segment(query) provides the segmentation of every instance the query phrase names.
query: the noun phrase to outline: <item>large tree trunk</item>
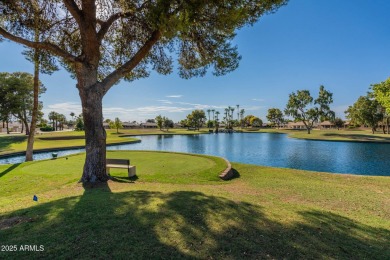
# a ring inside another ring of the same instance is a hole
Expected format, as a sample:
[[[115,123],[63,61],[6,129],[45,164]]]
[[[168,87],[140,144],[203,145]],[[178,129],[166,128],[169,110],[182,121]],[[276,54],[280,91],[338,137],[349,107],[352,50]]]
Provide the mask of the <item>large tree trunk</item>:
[[[28,123],[26,119],[23,119],[22,122],[22,127],[24,124],[25,128],[25,132],[27,136],[28,135],[30,134],[30,131]]]
[[[307,128],[307,133],[310,134],[311,129],[309,128]]]
[[[39,103],[38,105],[39,85],[39,53],[37,49],[35,49],[34,58],[34,79],[33,100],[33,106],[31,123],[29,136],[28,137],[25,162],[26,161],[33,161],[33,148],[35,137],[36,124],[37,120],[38,113],[38,109]]]
[[[28,135],[29,135],[30,131],[27,119],[27,112],[25,108],[24,108],[22,112],[24,114],[20,114],[19,117],[21,121],[22,125],[22,130],[23,128],[23,124],[25,128],[25,134]],[[23,133],[23,129],[22,132],[20,133]]]
[[[84,183],[91,182],[106,182],[109,178],[106,172],[106,133],[103,124],[102,101],[103,97],[103,93],[99,92],[96,86],[91,86],[93,84],[87,84],[91,87],[78,86],[80,96],[82,103],[83,115],[85,131],[86,153],[86,158],[81,181]],[[96,84],[96,80],[93,82]]]
[[[7,134],[10,134],[9,127],[9,121],[7,117],[6,124]]]

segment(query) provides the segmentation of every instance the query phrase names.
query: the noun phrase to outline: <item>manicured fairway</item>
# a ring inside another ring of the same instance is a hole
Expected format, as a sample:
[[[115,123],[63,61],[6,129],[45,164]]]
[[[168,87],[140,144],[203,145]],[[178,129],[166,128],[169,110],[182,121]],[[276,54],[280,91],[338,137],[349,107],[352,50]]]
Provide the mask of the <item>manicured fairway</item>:
[[[109,157],[128,158],[137,166],[138,179],[129,180],[123,170],[112,171],[113,180],[104,185],[84,187],[76,182],[80,177],[84,155],[77,155],[62,159],[12,165],[0,166],[0,236],[2,245],[44,245],[44,252],[0,252],[0,257],[13,258],[49,257],[54,258],[213,258],[221,259],[264,258],[347,258],[390,259],[390,179],[385,177],[367,177],[321,173],[238,164],[233,163],[237,178],[230,181],[219,180],[216,175],[225,168],[223,160],[210,157],[154,152],[109,152]],[[31,200],[34,194],[38,196],[38,202]]]

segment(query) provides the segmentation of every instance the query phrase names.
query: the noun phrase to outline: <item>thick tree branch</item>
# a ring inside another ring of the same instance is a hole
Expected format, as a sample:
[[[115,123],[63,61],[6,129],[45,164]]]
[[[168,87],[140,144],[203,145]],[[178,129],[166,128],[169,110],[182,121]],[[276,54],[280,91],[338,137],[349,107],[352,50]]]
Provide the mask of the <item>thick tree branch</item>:
[[[114,22],[120,18],[127,18],[132,16],[136,13],[140,12],[146,7],[147,3],[148,2],[144,2],[141,6],[134,11],[133,12],[117,13],[116,13],[111,16],[105,21],[98,20],[97,22],[98,22],[101,27],[98,33],[98,41],[101,42],[111,26]]]
[[[11,34],[2,28],[0,26],[0,35],[8,39],[13,41],[24,45],[31,48],[35,48],[48,51],[55,55],[60,57],[64,59],[69,62],[76,62],[78,61],[76,57],[61,49],[61,48],[54,44],[46,42],[33,42]]]
[[[114,14],[108,18],[105,22],[100,22],[101,27],[97,35],[98,41],[101,42],[111,26],[114,22],[120,18],[125,18],[130,17],[134,14],[130,12],[126,12],[128,13],[118,13]]]
[[[149,52],[152,48],[155,43],[159,40],[161,36],[161,31],[157,30],[153,32],[151,36],[145,43],[131,59],[120,67],[107,76],[102,82],[102,86],[104,90],[104,93],[108,93],[107,92],[114,84],[128,73],[132,71],[142,60]]]
[[[82,16],[82,12],[81,11],[78,7],[74,0],[63,0],[64,4],[68,10],[75,19],[79,26],[81,25]]]
[[[97,35],[98,41],[101,42],[107,32],[113,23],[118,19],[125,15],[122,13],[116,13],[111,16],[104,22],[100,22],[101,27]]]

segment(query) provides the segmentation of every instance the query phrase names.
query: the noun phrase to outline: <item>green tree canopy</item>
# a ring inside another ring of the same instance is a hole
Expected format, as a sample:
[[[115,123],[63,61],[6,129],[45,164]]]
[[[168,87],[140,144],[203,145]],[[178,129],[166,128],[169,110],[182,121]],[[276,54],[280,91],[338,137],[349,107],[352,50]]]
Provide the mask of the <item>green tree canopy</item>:
[[[163,117],[163,125],[164,127],[168,132],[169,128],[173,128],[174,126],[174,122],[170,119],[167,117]]]
[[[344,127],[345,122],[340,118],[336,117],[333,121],[334,125],[336,126],[338,130],[343,127]]]
[[[347,111],[345,111],[347,118],[350,119],[353,124],[358,124],[367,126],[371,128],[373,134],[374,134],[379,122],[383,119],[383,111],[378,101],[373,98],[371,94],[366,95],[368,96],[360,96],[356,102],[351,106],[348,107]]]
[[[149,76],[150,68],[161,74],[171,73],[173,69],[173,56],[177,57],[179,75],[184,78],[205,75],[210,67],[215,75],[223,75],[237,68],[241,57],[232,42],[237,30],[246,25],[255,23],[262,15],[276,11],[281,6],[287,3],[287,0],[217,0],[199,1],[165,0],[146,1],[142,0],[125,1],[105,0],[48,0],[44,1],[4,0],[0,2],[0,36],[32,48],[43,50],[58,58],[61,63],[76,79],[82,105],[86,139],[86,158],[82,178],[82,182],[108,181],[105,163],[106,153],[106,135],[102,124],[102,98],[122,78],[129,81]],[[34,41],[34,35],[39,35],[40,41]],[[35,13],[40,13],[38,19]]]
[[[122,124],[121,120],[117,117],[113,120],[115,121],[111,121],[109,124],[109,125],[111,129],[115,129],[117,130],[117,134],[119,134],[119,128],[122,128],[123,127]]]
[[[268,113],[266,117],[269,122],[273,125],[276,125],[279,129],[280,125],[284,122],[283,114],[281,110],[277,108],[270,108],[269,110],[268,108]]]
[[[374,94],[376,100],[386,109],[386,113],[389,114],[390,114],[390,78],[389,78],[384,81],[380,83],[371,85],[373,90],[373,94]]]
[[[253,127],[261,127],[263,123],[261,119],[257,117],[251,117],[250,121],[250,125]]]
[[[162,116],[160,115],[158,115],[155,119],[155,121],[159,129],[161,130],[163,126],[164,121]]]
[[[206,119],[206,116],[204,111],[202,110],[195,110],[190,113],[192,114],[187,115],[187,123],[189,127],[192,127],[199,130],[199,129],[204,123]]]
[[[325,89],[321,84],[319,92],[318,98],[314,100],[310,94],[310,90],[298,90],[295,94],[294,92],[289,95],[289,99],[284,113],[288,116],[292,116],[294,120],[303,122],[306,127],[309,135],[314,123],[315,123],[322,119],[334,118],[335,113],[331,110],[329,106],[333,101],[333,94]]]
[[[7,121],[11,115],[15,116],[17,118],[22,121],[26,130],[26,134],[29,135],[29,123],[31,119],[33,107],[33,85],[34,79],[32,75],[28,73],[22,72],[17,72],[13,73],[0,73],[0,115],[2,120]],[[39,95],[47,91],[43,84],[39,81]],[[38,107],[39,111],[38,115],[40,118],[43,114],[41,111],[42,107],[42,103]]]

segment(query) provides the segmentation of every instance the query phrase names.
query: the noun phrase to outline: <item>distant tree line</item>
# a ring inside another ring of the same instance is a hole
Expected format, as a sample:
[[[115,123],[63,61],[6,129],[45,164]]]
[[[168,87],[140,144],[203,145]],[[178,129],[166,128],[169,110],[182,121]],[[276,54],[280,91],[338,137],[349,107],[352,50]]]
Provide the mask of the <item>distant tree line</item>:
[[[3,125],[2,127],[7,129],[7,133],[10,133],[8,123],[11,122],[13,118],[19,120],[22,124],[22,132],[29,136],[31,119],[33,111],[34,94],[33,96],[34,88],[34,77],[30,73],[20,72],[10,73],[4,72],[0,74],[0,119]],[[40,102],[38,108],[38,119],[42,118],[43,114],[42,110],[43,106],[42,102]],[[46,90],[45,86],[39,81],[39,95],[45,92]]]

